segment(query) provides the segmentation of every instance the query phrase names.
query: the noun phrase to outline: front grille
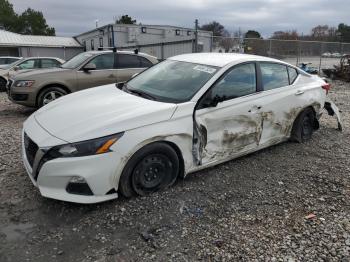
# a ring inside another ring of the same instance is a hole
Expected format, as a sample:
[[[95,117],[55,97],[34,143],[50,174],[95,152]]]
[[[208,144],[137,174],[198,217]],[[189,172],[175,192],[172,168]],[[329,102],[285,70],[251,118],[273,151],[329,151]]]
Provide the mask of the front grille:
[[[26,133],[24,133],[24,143],[26,156],[29,163],[31,167],[33,167],[34,159],[35,161],[35,156],[38,150],[38,148],[37,144],[28,137]]]
[[[13,82],[12,78],[11,80],[10,78],[7,82],[7,88],[10,89],[11,85],[12,87]]]
[[[7,82],[7,87],[6,85],[7,89],[6,87],[8,95],[10,95],[10,90],[12,85],[14,81],[11,79],[10,78]]]

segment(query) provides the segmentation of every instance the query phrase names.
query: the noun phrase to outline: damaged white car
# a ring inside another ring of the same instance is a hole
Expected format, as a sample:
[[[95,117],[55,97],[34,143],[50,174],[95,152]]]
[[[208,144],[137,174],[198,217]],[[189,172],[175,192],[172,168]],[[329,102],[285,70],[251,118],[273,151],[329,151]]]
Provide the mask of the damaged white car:
[[[192,172],[227,161],[290,139],[299,142],[307,141],[319,126],[318,121],[325,107],[329,114],[336,114],[341,129],[339,111],[331,101],[327,101],[327,94],[331,86],[318,77],[310,75],[291,65],[278,60],[253,55],[203,53],[176,56],[166,60],[141,73],[126,83],[98,87],[75,93],[56,100],[36,112],[24,123],[22,148],[25,167],[32,181],[38,188],[44,197],[80,203],[95,203],[117,198],[118,192],[127,197],[135,195],[144,195],[171,186],[177,178]]]

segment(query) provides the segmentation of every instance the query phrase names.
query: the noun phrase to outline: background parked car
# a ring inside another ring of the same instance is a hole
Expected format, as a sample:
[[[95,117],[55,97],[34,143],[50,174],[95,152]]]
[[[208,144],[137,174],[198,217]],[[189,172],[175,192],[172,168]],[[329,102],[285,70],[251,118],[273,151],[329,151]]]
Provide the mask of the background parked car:
[[[33,57],[29,58],[23,58],[4,67],[0,69],[0,91],[6,91],[6,86],[8,79],[19,73],[22,73],[31,70],[41,69],[48,68],[56,68],[62,65],[65,61],[59,58],[51,57]]]
[[[79,54],[61,66],[61,68],[33,71],[20,74],[9,80],[8,87],[8,95],[11,100],[16,103],[32,107],[40,107],[56,99],[69,93],[93,87],[119,82],[123,82],[128,80],[135,74],[139,73],[149,67],[158,62],[157,58],[146,54],[128,51],[120,51],[116,52],[110,51],[92,51]]]
[[[0,59],[0,69],[21,59],[22,59],[21,57],[17,57],[5,56],[1,56]]]

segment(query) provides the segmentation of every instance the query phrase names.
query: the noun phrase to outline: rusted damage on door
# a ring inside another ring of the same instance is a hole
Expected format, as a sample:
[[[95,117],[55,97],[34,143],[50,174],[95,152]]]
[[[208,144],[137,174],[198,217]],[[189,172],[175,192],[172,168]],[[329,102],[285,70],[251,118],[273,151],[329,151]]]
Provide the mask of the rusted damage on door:
[[[229,158],[242,152],[252,150],[260,146],[262,134],[263,134],[271,139],[265,143],[272,145],[282,141],[289,137],[295,120],[304,108],[299,106],[292,108],[287,112],[282,113],[279,117],[272,111],[258,113],[255,115],[236,115],[229,119],[219,120],[214,118],[209,115],[205,117],[196,117],[194,114],[194,129],[192,153],[196,164],[200,166],[203,162],[209,162]],[[315,103],[311,105],[318,113],[321,107],[319,103]]]

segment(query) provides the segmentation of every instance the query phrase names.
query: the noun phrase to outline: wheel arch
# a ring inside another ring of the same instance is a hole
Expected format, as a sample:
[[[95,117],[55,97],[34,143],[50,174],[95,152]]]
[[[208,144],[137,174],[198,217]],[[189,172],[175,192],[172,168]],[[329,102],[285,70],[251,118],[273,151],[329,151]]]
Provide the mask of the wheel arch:
[[[53,87],[59,87],[63,89],[68,93],[66,94],[72,93],[72,92],[66,85],[59,83],[51,83],[46,85],[45,85],[39,89],[38,93],[37,91],[36,100],[36,107],[38,106],[39,102],[38,100],[40,96],[42,93],[43,92],[47,89]]]
[[[166,138],[161,139],[153,138],[154,139],[150,139],[138,144],[127,156],[123,157],[122,163],[119,170],[117,172],[118,175],[115,178],[115,190],[119,190],[120,185],[123,174],[128,165],[129,162],[133,157],[135,155],[141,150],[146,147],[156,143],[160,143],[165,144],[171,147],[175,152],[179,160],[179,172],[178,177],[180,178],[184,178],[185,174],[185,163],[183,155],[183,153],[178,145],[173,141],[165,139]]]

